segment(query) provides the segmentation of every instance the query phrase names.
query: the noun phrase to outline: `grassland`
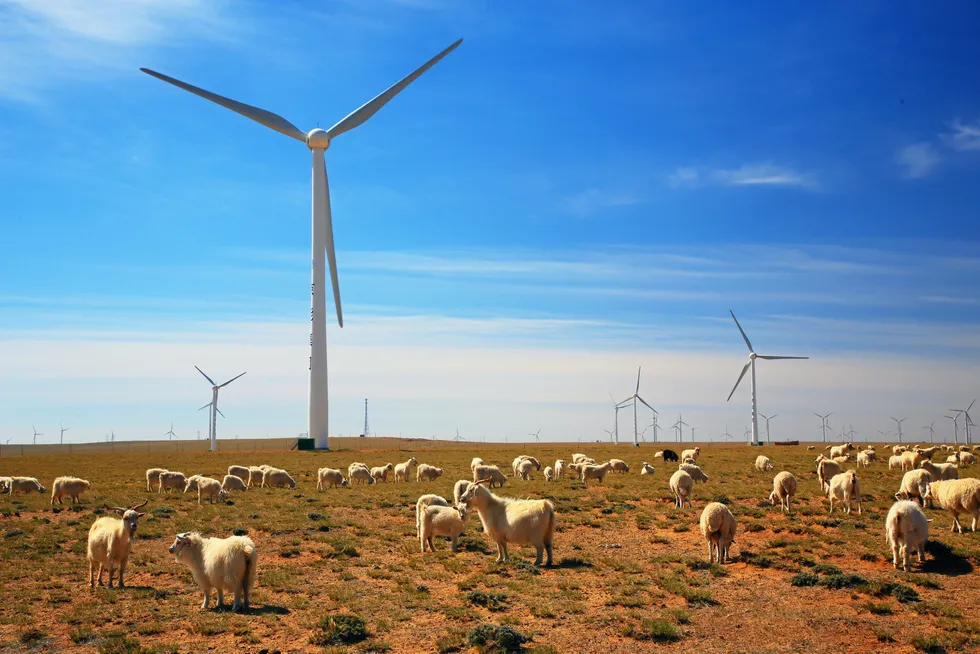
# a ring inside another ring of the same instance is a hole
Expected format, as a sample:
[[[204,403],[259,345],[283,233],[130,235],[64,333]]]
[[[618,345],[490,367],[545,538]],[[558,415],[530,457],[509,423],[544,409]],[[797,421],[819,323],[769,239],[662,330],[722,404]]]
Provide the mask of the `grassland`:
[[[467,444],[414,450],[38,456],[0,459],[0,473],[36,476],[47,486],[56,475],[74,474],[91,480],[94,488],[80,506],[49,507],[47,496],[0,496],[0,651],[196,652],[223,651],[445,652],[491,650],[500,639],[536,652],[645,651],[649,648],[714,652],[965,651],[980,649],[980,588],[973,568],[980,563],[980,534],[951,534],[949,516],[934,510],[927,564],[910,575],[893,570],[883,537],[883,521],[901,476],[880,463],[861,474],[865,514],[828,515],[813,472],[813,454],[803,447],[766,449],[777,470],[791,470],[801,481],[792,516],[784,516],[767,504],[773,474],[753,470],[757,448],[707,445],[700,460],[711,481],[696,486],[694,506],[677,511],[666,482],[674,468],[657,461],[655,476],[636,475],[641,458],[652,462],[653,447],[564,445],[506,446]],[[526,452],[550,462],[578,451],[602,460],[615,456],[628,460],[635,472],[586,487],[579,482],[510,481],[500,494],[552,498],[560,516],[553,569],[535,569],[532,550],[512,548],[513,561],[499,565],[476,517],[454,556],[442,540],[436,553],[421,554],[415,534],[414,501],[425,491],[450,496],[454,480],[467,477],[470,458],[478,455],[507,469],[515,455]],[[151,495],[127,571],[127,589],[87,589],[86,535],[102,504],[136,504],[147,496],[143,471],[152,465],[218,477],[232,464],[268,463],[288,469],[298,481],[296,490],[261,489],[234,495],[228,503],[201,506],[189,495]],[[250,534],[260,550],[259,580],[250,615],[200,610],[201,596],[187,569],[174,562],[167,549],[178,531],[197,530],[208,535]],[[316,492],[314,471],[324,465],[343,468],[354,459],[374,465],[405,460],[414,453],[420,461],[445,468],[445,477],[433,483],[389,484]],[[727,501],[739,521],[733,564],[709,566],[696,519],[709,500]]]

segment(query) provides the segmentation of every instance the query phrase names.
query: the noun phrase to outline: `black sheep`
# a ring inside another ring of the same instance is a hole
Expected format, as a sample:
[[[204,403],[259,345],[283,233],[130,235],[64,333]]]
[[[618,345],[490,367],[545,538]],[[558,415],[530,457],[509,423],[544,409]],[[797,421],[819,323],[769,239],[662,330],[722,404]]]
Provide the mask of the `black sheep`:
[[[665,462],[675,462],[679,460],[678,454],[672,450],[666,448],[663,452],[663,458]]]

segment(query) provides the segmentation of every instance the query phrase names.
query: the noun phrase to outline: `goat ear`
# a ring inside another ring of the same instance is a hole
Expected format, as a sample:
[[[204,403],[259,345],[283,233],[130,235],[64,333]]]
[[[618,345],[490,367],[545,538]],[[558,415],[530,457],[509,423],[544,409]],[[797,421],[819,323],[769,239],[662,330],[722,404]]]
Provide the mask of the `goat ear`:
[[[137,519],[145,516],[147,514],[144,512],[138,512],[137,515]]]

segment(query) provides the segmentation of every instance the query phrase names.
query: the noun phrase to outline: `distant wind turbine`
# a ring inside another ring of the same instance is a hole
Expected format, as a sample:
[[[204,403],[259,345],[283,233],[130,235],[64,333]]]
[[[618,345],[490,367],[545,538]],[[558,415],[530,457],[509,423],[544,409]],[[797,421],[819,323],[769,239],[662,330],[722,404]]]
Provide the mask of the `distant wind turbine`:
[[[218,396],[219,390],[246,374],[245,372],[238,375],[221,384],[217,384],[206,374],[199,367],[195,366],[198,371],[212,386],[212,401],[200,408],[199,410],[210,407],[209,416],[210,420],[209,425],[210,451],[217,451],[216,438],[216,418],[217,414],[224,416],[218,408]]]
[[[969,446],[972,442],[971,436],[972,432],[971,428],[974,424],[972,418],[969,413],[969,411],[973,406],[976,400],[973,400],[966,409],[948,409],[964,416],[965,432],[965,443]]]
[[[163,435],[169,436],[169,440],[173,440],[177,435],[175,433],[173,429],[173,421],[171,424],[170,430]]]
[[[954,428],[954,445],[958,445],[958,426],[957,421],[959,416],[958,415],[952,416],[943,416],[946,418],[951,420]]]
[[[766,438],[767,444],[771,444],[770,429],[770,420],[771,420],[778,416],[778,413],[768,417],[760,413],[759,415],[765,420],[766,426]]]
[[[930,425],[921,427],[923,429],[929,431],[930,435],[930,442],[933,443],[935,442],[935,432],[934,428],[935,422],[934,420]]]
[[[829,422],[829,417],[833,414],[830,413],[823,415],[815,413],[813,414],[822,420],[822,424],[820,428],[822,432],[823,438],[823,442],[827,442],[827,438],[826,434],[828,428],[831,428]]]
[[[60,429],[60,444],[64,445],[63,444],[64,440],[63,437],[65,432],[71,429],[69,428],[65,428],[62,423],[59,423]]]
[[[735,317],[733,312],[729,310],[743,339],[749,351],[749,359],[743,368],[739,377],[729,396],[727,401],[729,401],[743,378],[750,368],[752,372],[750,381],[751,385],[751,403],[752,407],[751,420],[752,420],[751,427],[752,443],[757,444],[760,442],[758,436],[758,420],[755,363],[757,359],[770,360],[780,360],[789,359],[804,360],[810,357],[790,356],[757,355],[754,350],[747,336]]]
[[[540,428],[536,431],[538,432],[528,433],[528,436],[533,436],[535,441],[536,442],[540,442],[539,433],[540,435],[541,428]]]
[[[902,431],[902,424],[907,418],[903,418],[900,420],[896,418],[892,417],[890,418],[897,423],[897,432],[899,443],[902,443],[903,432]]]
[[[677,442],[683,442],[683,434],[682,430],[683,426],[689,426],[688,423],[684,422],[681,415],[679,413],[679,419],[671,428],[676,430],[676,438]]]
[[[726,423],[726,428],[724,433],[722,434],[722,438],[727,441],[731,441],[733,437],[729,432]]]
[[[637,400],[651,410],[656,415],[657,411],[642,398],[639,394],[641,367],[638,367],[638,371],[636,387],[634,392],[635,393],[618,404],[620,408],[629,402],[632,402],[633,408],[634,438],[634,446],[639,447],[639,434],[637,420]]]
[[[43,436],[43,433],[38,432],[34,426],[32,425],[33,434],[33,438],[32,443],[36,445],[36,440],[38,436]]]
[[[460,442],[458,441],[463,441],[466,440],[462,438],[459,433],[459,429],[457,427],[456,429],[456,435],[453,439],[453,441]]]

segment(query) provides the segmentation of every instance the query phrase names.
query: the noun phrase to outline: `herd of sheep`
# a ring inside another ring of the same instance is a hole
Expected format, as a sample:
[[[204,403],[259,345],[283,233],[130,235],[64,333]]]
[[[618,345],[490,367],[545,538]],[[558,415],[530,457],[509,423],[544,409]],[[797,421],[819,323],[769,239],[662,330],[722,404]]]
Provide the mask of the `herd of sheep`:
[[[497,547],[497,562],[508,561],[508,544],[535,548],[535,565],[552,565],[557,510],[550,500],[509,498],[497,495],[490,489],[504,486],[509,477],[497,466],[475,457],[471,462],[472,481],[463,478],[454,484],[452,501],[435,494],[424,494],[416,501],[416,530],[422,552],[434,549],[434,538],[447,537],[454,552],[473,511],[478,514],[484,532]],[[965,447],[953,452],[943,464],[930,460],[944,448],[893,446],[887,469],[901,468],[904,474],[885,522],[885,535],[896,568],[910,569],[909,553],[914,550],[922,563],[929,523],[922,509],[936,504],[953,515],[953,530],[963,532],[959,514],[970,514],[974,532],[980,512],[980,479],[959,478],[959,468],[975,463],[974,455]],[[222,605],[224,591],[234,594],[233,609],[247,611],[257,572],[258,552],[249,537],[206,538],[195,532],[178,533],[169,550],[179,562],[187,565],[204,595],[203,609],[208,607],[211,590],[216,591],[218,607]],[[147,492],[196,491],[198,502],[224,500],[231,491],[245,491],[257,487],[297,487],[287,471],[266,465],[250,466],[232,465],[222,481],[201,475],[186,476],[181,472],[152,467],[145,472]],[[124,574],[144,502],[128,508],[104,506],[119,517],[100,517],[90,527],[87,552],[91,587],[101,583],[105,571],[111,588],[115,575],[123,588]],[[359,461],[349,464],[346,477],[340,469],[320,468],[317,472],[317,490],[363,484],[410,482],[434,481],[443,475],[443,469],[410,458],[404,462],[373,467]],[[547,482],[557,482],[571,476],[587,484],[592,479],[601,484],[609,473],[628,474],[631,467],[619,458],[599,463],[580,452],[541,470],[541,463],[533,456],[521,455],[512,461],[509,478],[530,480],[538,470]],[[815,460],[817,480],[832,513],[836,504],[849,514],[853,503],[862,512],[860,481],[856,470],[841,470],[852,459],[853,443],[827,447],[830,456],[819,454]],[[711,562],[726,563],[738,523],[727,505],[713,501],[704,507],[699,522]],[[689,505],[695,483],[710,481],[697,462],[702,450],[697,447],[677,453],[668,449],[656,453],[653,458],[680,464],[668,481],[677,509]],[[800,482],[790,471],[783,470],[774,475],[770,503],[788,513]],[[74,504],[92,484],[76,477],[58,477],[52,484],[51,504],[69,497]],[[0,493],[48,492],[34,477],[0,477]],[[866,468],[878,460],[873,445],[855,455],[857,468]],[[754,469],[764,473],[774,470],[773,462],[763,454],[755,458]],[[653,475],[654,467],[644,460],[639,474]]]

